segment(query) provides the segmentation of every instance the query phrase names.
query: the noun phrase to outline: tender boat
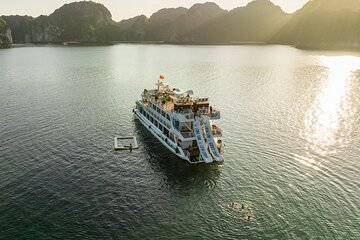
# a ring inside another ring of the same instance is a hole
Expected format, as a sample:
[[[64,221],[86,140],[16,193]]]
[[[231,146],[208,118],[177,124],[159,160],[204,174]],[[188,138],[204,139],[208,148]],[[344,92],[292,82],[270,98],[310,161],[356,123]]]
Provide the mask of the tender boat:
[[[144,89],[141,100],[137,100],[135,108],[133,111],[136,116],[148,131],[152,133],[167,149],[180,158],[192,164],[203,163],[209,164],[223,162],[224,145],[221,139],[222,135],[222,130],[214,121],[220,119],[220,111],[216,110],[213,106],[210,106],[208,98],[202,98],[194,97],[192,90],[186,91],[176,88],[164,82],[164,77],[162,75],[156,83],[157,88],[152,90]]]

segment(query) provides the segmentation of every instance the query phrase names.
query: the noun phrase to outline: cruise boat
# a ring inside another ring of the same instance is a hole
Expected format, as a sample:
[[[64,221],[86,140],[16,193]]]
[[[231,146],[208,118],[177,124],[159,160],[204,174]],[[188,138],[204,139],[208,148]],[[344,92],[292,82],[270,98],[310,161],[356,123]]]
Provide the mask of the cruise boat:
[[[133,111],[136,116],[148,131],[152,133],[167,149],[180,158],[192,164],[203,163],[209,164],[223,162],[224,145],[221,139],[222,135],[222,130],[214,121],[220,119],[220,112],[210,105],[208,98],[204,98],[194,97],[192,90],[186,91],[176,88],[164,82],[164,77],[161,75],[156,84],[156,89],[150,90],[146,89],[143,91],[141,100],[137,100],[135,108]]]

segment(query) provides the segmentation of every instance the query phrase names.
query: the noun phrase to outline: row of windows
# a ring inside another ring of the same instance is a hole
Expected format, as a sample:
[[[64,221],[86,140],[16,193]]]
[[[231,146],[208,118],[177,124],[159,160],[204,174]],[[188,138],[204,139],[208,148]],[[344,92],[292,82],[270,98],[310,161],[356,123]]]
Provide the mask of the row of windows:
[[[170,122],[170,115],[168,114],[164,111],[158,107],[154,104],[150,102],[150,107],[152,108],[164,117],[166,117]]]
[[[171,125],[167,123],[167,122],[163,120],[164,119],[156,115],[154,115],[155,120],[156,119],[166,127],[169,129],[171,128]]]
[[[141,107],[137,108],[139,109],[140,113],[144,116],[153,124],[159,129],[163,132],[163,134],[169,137],[174,143],[176,142],[175,137],[169,130],[170,126],[157,117],[155,118],[158,118],[158,121],[149,114]],[[163,124],[165,125],[162,125]]]
[[[144,110],[141,107],[140,109],[140,113],[143,115],[152,123],[164,133],[170,131],[165,127],[159,122],[150,115]]]

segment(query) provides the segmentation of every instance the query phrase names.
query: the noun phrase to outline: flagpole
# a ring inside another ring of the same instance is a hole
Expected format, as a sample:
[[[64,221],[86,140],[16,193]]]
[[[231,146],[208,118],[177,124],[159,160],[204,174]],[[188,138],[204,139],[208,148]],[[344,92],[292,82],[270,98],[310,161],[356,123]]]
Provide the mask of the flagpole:
[[[157,83],[158,87],[157,89],[158,91],[159,94],[159,89],[160,81],[164,79],[164,76],[162,75],[160,75],[158,81],[158,85]]]
[[[158,80],[157,86],[158,84],[158,86],[157,90],[159,94],[159,89],[160,81],[160,77]]]

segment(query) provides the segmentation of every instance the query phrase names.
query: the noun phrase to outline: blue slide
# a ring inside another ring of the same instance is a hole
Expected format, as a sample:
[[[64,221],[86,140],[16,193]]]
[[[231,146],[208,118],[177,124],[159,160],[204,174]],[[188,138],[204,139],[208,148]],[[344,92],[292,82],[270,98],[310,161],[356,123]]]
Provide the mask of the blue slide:
[[[214,140],[214,138],[211,129],[210,123],[208,119],[204,119],[204,123],[205,127],[206,136],[208,143],[209,146],[212,154],[216,161],[222,161],[223,159],[223,158],[218,149]]]
[[[206,163],[212,163],[213,161],[213,160],[206,147],[206,146],[201,130],[200,123],[198,119],[195,119],[194,122],[194,127],[196,138],[200,152],[201,155],[203,159]]]

